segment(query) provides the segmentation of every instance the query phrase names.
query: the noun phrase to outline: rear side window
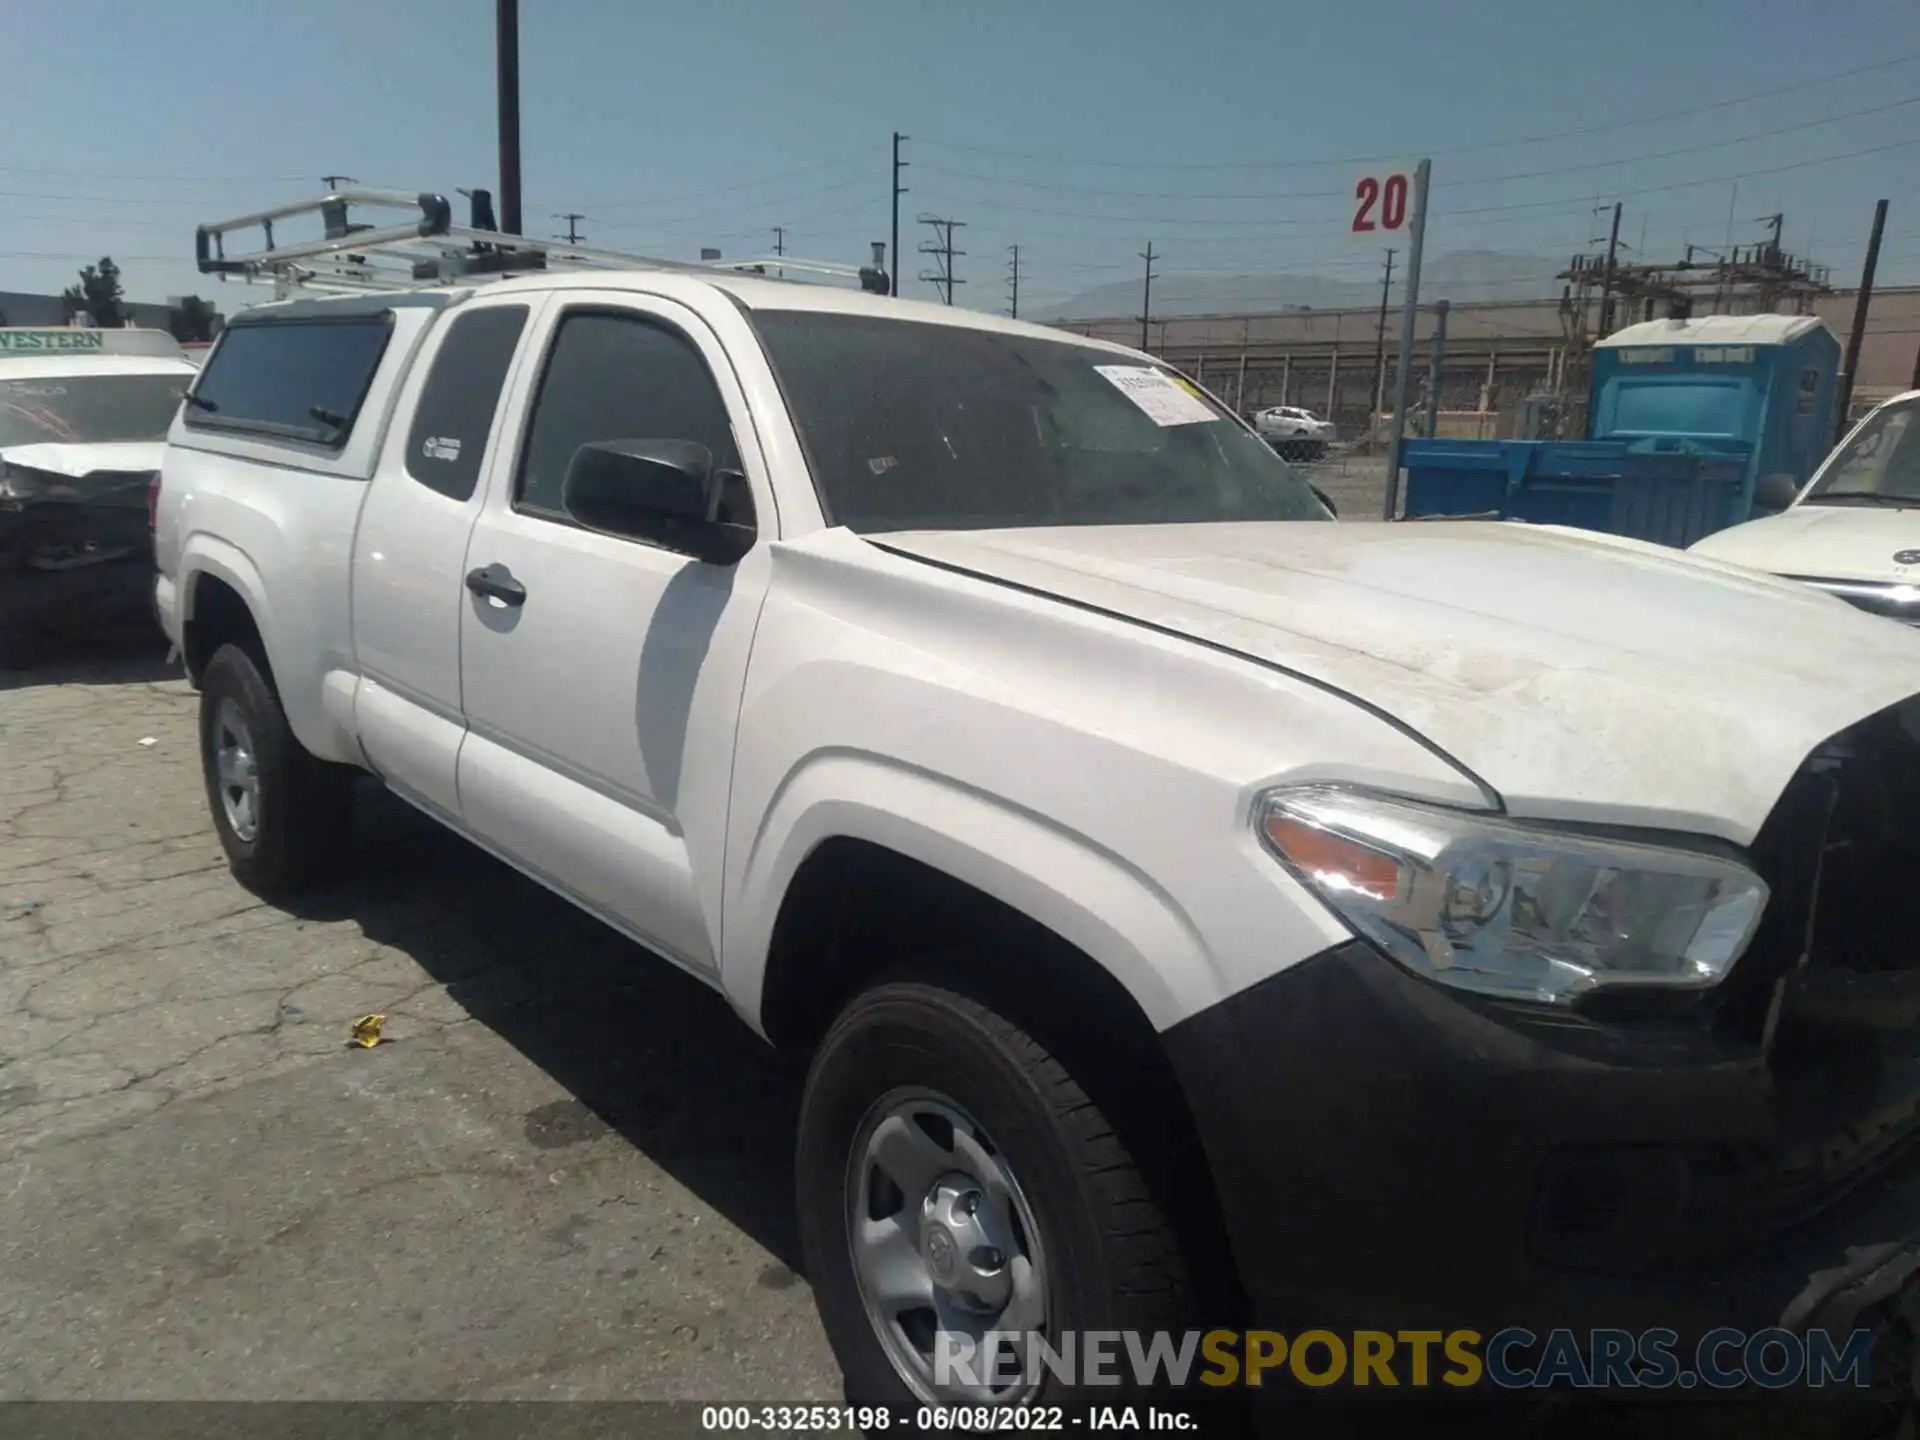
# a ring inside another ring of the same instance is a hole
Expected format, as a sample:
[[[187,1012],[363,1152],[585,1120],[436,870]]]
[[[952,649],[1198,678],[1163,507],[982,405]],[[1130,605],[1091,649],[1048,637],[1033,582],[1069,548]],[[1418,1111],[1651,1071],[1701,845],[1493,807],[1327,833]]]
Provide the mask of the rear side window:
[[[335,447],[346,444],[389,339],[392,317],[382,314],[235,324],[227,329],[194,386],[185,416],[191,428],[253,431]]]
[[[406,453],[406,470],[412,478],[455,501],[471,498],[478,480],[486,442],[509,368],[529,314],[526,306],[498,306],[457,314],[445,336],[420,397]]]

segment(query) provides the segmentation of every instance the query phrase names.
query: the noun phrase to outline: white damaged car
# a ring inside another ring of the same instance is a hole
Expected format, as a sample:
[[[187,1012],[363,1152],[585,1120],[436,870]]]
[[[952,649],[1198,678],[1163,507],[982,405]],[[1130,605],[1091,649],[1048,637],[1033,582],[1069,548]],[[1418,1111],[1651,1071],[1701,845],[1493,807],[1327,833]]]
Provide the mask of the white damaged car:
[[[1872,613],[1920,625],[1920,393],[1919,389],[1892,398],[1871,411],[1826,460],[1785,510],[1708,535],[1690,547],[1689,554],[1730,562],[1802,581]]]

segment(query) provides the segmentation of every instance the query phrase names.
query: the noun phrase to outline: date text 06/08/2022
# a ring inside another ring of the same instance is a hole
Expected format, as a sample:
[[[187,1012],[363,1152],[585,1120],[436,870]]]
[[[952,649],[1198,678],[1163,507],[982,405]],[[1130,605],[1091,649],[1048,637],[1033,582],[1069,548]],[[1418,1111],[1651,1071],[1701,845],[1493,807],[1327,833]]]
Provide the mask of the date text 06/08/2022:
[[[914,1412],[896,1412],[883,1406],[781,1406],[718,1405],[702,1407],[701,1430],[709,1432],[751,1432],[779,1434],[840,1431],[852,1434],[872,1434],[898,1428],[906,1433],[1002,1431],[1135,1430],[1190,1433],[1200,1427],[1193,1416],[1182,1410],[1153,1406],[1115,1405],[1069,1410],[1059,1406],[993,1407],[920,1407]]]

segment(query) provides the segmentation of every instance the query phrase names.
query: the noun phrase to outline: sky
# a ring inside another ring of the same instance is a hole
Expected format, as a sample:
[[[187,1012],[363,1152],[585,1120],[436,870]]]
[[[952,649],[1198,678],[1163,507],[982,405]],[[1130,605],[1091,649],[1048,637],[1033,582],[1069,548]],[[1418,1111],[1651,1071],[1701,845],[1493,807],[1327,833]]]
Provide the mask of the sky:
[[[1348,228],[1358,178],[1423,155],[1433,160],[1428,254],[1483,250],[1557,257],[1604,246],[1611,204],[1623,203],[1622,244],[1657,260],[1677,259],[1683,245],[1757,241],[1760,216],[1784,213],[1784,245],[1856,277],[1876,198],[1891,200],[1880,281],[1920,281],[1920,5],[1913,0],[1487,0],[1469,9],[1422,0],[1350,0],[1339,6],[1125,0],[757,0],[521,0],[523,208],[528,233],[556,233],[573,210],[589,243],[681,259],[714,245],[730,257],[770,252],[780,225],[790,254],[857,263],[888,233],[891,134],[904,131],[903,294],[926,296],[923,212],[959,219],[956,302],[1004,311],[1010,246],[1019,245],[1023,311],[1138,273],[1150,241],[1158,276],[1292,272],[1351,278],[1380,273],[1381,243]],[[194,272],[193,226],[318,195],[324,173],[409,191],[498,185],[493,0],[6,0],[0,22],[0,290],[58,291],[87,260],[113,255],[133,300],[199,293],[229,311],[265,296]]]

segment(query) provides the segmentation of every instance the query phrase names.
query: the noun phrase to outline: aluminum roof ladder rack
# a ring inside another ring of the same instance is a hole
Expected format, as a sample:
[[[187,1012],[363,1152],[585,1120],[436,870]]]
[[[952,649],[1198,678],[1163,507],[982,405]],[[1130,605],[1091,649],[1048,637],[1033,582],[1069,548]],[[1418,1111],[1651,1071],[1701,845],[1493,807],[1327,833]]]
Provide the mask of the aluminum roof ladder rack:
[[[875,242],[872,266],[861,266],[778,255],[730,261],[680,261],[501,233],[495,226],[489,191],[469,191],[472,224],[454,226],[450,200],[436,193],[354,188],[196,227],[196,259],[200,273],[274,286],[282,298],[297,290],[350,293],[406,290],[426,285],[477,282],[530,272],[589,270],[659,270],[694,273],[748,273],[803,282],[852,281],[870,293],[889,293],[883,244]],[[275,225],[319,215],[323,233],[320,239],[278,240]],[[229,237],[258,227],[264,244],[242,253],[229,250]],[[405,220],[372,225],[353,220],[350,210],[405,213]]]

